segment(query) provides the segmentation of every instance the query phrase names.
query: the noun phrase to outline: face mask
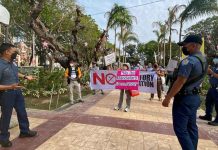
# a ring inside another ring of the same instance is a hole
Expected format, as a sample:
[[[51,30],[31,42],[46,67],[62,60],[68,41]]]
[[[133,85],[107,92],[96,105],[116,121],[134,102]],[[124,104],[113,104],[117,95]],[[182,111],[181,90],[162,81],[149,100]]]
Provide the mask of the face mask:
[[[73,67],[75,65],[71,63],[70,66]]]
[[[189,51],[188,50],[186,47],[182,47],[182,51],[185,56],[189,55]]]
[[[213,61],[214,64],[217,65],[218,65],[218,58],[214,58]]]
[[[11,56],[11,60],[12,62],[15,58],[16,60],[16,58],[18,54],[18,52],[14,52]]]

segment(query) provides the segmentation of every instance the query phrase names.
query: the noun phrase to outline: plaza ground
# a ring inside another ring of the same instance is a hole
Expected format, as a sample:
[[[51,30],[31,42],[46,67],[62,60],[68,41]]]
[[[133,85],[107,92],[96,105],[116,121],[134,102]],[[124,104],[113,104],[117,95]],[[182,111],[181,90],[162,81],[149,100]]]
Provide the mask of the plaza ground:
[[[37,137],[26,139],[20,139],[16,137],[19,135],[18,127],[11,129],[11,139],[14,147],[8,148],[14,150],[35,150],[33,149],[42,150],[180,150],[181,148],[174,133],[172,126],[172,119],[171,115],[172,105],[168,108],[162,107],[160,102],[156,99],[152,101],[149,100],[150,95],[142,93],[141,95],[133,98],[131,105],[131,111],[127,113],[122,111],[114,111],[113,108],[117,104],[119,96],[119,91],[109,91],[104,95],[98,94],[94,96],[89,96],[85,98],[85,102],[73,105],[61,111],[48,111],[29,109],[28,112],[31,128],[38,131],[39,135]],[[218,150],[218,127],[209,126],[206,121],[198,120],[200,138],[198,148],[200,150]],[[204,114],[203,110],[199,110],[197,114]]]

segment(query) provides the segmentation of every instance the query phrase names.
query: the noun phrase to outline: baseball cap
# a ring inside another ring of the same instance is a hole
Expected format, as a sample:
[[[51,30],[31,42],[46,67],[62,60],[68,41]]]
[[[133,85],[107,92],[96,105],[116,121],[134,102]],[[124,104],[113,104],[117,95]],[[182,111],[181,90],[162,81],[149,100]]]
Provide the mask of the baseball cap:
[[[188,35],[183,42],[176,43],[180,46],[183,46],[188,43],[197,43],[201,45],[202,45],[202,37],[198,35]]]

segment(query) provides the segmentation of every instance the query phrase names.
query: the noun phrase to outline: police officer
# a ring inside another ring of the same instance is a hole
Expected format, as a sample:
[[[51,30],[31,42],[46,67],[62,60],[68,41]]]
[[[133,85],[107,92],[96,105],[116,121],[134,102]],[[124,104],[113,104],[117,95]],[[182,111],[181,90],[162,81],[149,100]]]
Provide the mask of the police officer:
[[[27,116],[27,114],[25,108],[24,98],[21,91],[22,86],[19,85],[18,77],[24,78],[30,80],[31,80],[35,79],[31,76],[26,76],[19,73],[18,72],[18,68],[13,61],[16,57],[18,53],[14,45],[6,43],[3,43],[0,47],[0,101],[1,111],[0,132],[1,130],[0,137],[0,143],[2,147],[10,147],[13,145],[12,144],[9,140],[10,134],[8,130],[13,109],[14,107],[17,113],[18,122],[19,122],[20,133],[19,137],[21,138],[28,137],[33,137],[37,135],[37,131],[31,131],[29,128],[29,122]]]
[[[196,116],[197,110],[200,105],[199,89],[206,71],[207,66],[206,59],[199,50],[202,44],[202,40],[200,36],[196,35],[190,35],[182,42],[178,43],[179,46],[182,46],[182,50],[184,55],[188,55],[189,56],[180,62],[178,69],[176,79],[172,86],[172,87],[166,96],[162,104],[164,107],[168,107],[171,99],[174,97],[173,108],[172,112],[173,116],[173,125],[175,133],[178,139],[183,150],[196,150],[198,142],[198,128],[196,124]]]
[[[218,126],[218,58],[214,58],[213,61],[213,62],[215,66],[211,69],[210,68],[208,69],[209,81],[211,86],[207,94],[205,103],[206,107],[206,114],[203,116],[199,116],[199,118],[203,120],[207,120],[211,122],[208,122],[209,125]],[[214,121],[212,121],[212,114],[214,105],[215,103],[216,117]]]

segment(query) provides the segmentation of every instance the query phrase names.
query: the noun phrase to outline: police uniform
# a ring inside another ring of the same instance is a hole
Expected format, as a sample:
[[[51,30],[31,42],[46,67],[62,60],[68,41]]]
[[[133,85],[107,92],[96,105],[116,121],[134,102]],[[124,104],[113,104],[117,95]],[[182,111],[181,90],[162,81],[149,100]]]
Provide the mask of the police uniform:
[[[211,87],[210,88],[207,93],[205,104],[206,106],[206,114],[205,116],[201,116],[199,117],[200,119],[209,120],[211,121],[212,117],[212,114],[214,105],[215,103],[215,108],[217,116],[216,117],[214,121],[214,122],[218,123],[218,88],[217,90],[218,86],[218,78],[216,78],[211,75],[209,77],[209,82]],[[213,69],[212,67],[212,71],[217,74],[218,74],[218,67],[214,67]]]
[[[183,150],[195,150],[197,149],[198,137],[198,128],[196,124],[196,116],[197,110],[200,105],[200,96],[198,95],[198,91],[203,80],[203,77],[187,85],[185,84],[180,91],[174,98],[173,107],[172,114],[173,112],[173,125],[175,133],[181,145]],[[201,75],[205,72],[206,68],[206,58],[202,55],[200,51],[198,52],[190,55],[180,63],[177,76],[181,76],[187,78],[187,83],[193,79],[200,76]]]
[[[5,141],[9,140],[10,134],[8,131],[13,108],[16,110],[19,124],[20,132],[23,133],[28,133],[29,131],[29,122],[27,117],[27,113],[25,109],[24,96],[23,98],[22,91],[19,89],[15,89],[13,90],[8,90],[0,91],[0,97],[1,115],[0,128],[1,132],[0,135],[0,139],[1,141]],[[9,85],[14,84],[19,82],[18,75],[18,67],[12,62],[8,62],[0,58],[0,85]]]

